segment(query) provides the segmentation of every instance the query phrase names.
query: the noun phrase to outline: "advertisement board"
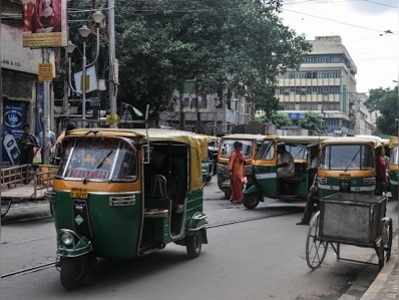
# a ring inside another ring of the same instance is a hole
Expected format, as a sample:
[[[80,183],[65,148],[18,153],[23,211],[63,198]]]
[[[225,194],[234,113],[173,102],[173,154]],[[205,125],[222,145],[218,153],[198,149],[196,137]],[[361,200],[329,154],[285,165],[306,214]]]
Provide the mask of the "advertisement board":
[[[67,35],[66,0],[23,0],[24,23],[23,46],[31,48],[48,48],[65,47],[67,44]]]

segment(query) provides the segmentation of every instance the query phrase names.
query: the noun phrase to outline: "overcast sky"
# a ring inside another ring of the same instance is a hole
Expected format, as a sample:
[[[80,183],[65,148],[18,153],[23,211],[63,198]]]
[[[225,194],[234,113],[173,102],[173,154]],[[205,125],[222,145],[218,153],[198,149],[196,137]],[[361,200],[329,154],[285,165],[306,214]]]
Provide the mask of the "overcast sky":
[[[307,39],[312,39],[316,36],[325,35],[340,35],[345,45],[358,68],[357,81],[357,91],[366,93],[370,88],[385,87],[391,87],[395,84],[391,81],[398,79],[399,69],[399,8],[398,10],[399,0],[285,0],[281,16],[285,24],[296,30],[298,34],[304,34]],[[390,30],[395,34],[383,34],[385,30]]]

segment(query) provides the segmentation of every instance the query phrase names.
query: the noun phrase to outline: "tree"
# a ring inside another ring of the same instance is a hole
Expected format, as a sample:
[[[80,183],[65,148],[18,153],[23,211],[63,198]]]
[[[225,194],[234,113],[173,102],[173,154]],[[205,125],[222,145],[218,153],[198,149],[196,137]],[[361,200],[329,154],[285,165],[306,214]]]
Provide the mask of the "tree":
[[[320,115],[316,113],[308,112],[304,114],[304,118],[298,121],[297,123],[299,126],[312,132],[319,133],[322,131],[323,127],[323,121]]]
[[[387,88],[380,88],[376,89],[369,90],[369,97],[366,103],[371,108],[375,111],[379,111],[380,115],[377,119],[377,128],[381,133],[389,135],[396,135],[396,120],[399,116],[398,99],[397,88],[393,89]]]
[[[186,80],[190,79],[195,81],[197,94],[225,90],[248,97],[257,109],[265,111],[269,117],[277,107],[278,103],[274,93],[276,75],[288,68],[296,68],[302,60],[302,55],[309,50],[310,46],[302,36],[297,36],[295,32],[282,24],[278,16],[281,6],[282,0],[200,0],[152,0],[142,1],[116,0],[117,56],[120,62],[120,78],[119,99],[143,110],[147,104],[151,105],[153,118],[157,118],[159,112],[168,106],[173,91],[180,90]],[[102,1],[71,1],[82,9],[94,4],[100,6]]]

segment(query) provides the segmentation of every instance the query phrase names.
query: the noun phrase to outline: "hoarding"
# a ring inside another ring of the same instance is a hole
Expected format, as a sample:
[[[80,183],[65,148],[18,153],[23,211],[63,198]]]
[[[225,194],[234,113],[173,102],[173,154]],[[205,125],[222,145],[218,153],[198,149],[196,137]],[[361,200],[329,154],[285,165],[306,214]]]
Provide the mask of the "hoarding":
[[[67,44],[67,35],[66,0],[23,0],[24,20],[24,25],[23,46],[31,48],[48,48],[65,47]]]

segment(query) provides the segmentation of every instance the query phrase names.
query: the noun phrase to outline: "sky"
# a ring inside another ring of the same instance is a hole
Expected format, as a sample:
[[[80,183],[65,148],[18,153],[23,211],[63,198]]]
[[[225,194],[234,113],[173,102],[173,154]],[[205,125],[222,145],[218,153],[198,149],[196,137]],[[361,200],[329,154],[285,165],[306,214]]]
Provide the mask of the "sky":
[[[337,35],[341,36],[343,43],[357,66],[358,72],[356,77],[358,92],[366,92],[370,89],[381,87],[391,87],[396,84],[392,80],[398,80],[399,74],[399,0],[284,0],[281,16],[284,24],[294,29],[298,34],[302,34],[308,39],[312,39],[316,36]],[[393,34],[383,32],[389,29]]]

